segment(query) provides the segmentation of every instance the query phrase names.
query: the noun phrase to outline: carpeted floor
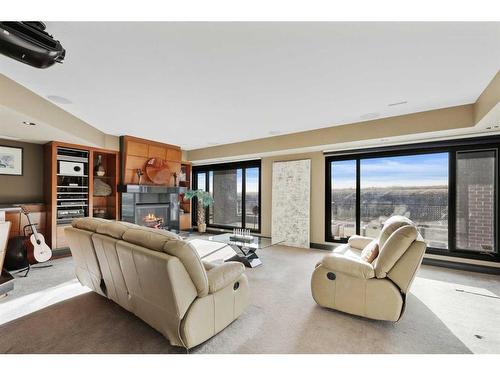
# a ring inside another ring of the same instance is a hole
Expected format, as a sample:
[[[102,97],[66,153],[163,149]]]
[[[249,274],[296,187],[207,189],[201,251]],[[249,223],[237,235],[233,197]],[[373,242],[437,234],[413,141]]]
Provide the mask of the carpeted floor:
[[[500,353],[500,277],[427,266],[422,266],[409,297],[405,316],[397,324],[369,320],[322,308],[316,305],[311,297],[309,281],[315,263],[324,255],[323,251],[276,246],[259,252],[264,265],[254,269],[247,269],[251,289],[250,306],[241,317],[215,337],[194,349],[190,353]],[[109,300],[82,288],[71,293],[81,294],[4,324],[0,326],[0,353],[184,353],[183,349],[173,347],[158,333],[137,318]],[[0,318],[4,307],[28,296],[19,291],[19,296],[12,295],[0,301]],[[72,268],[71,259],[53,261],[69,275]],[[60,280],[62,286],[69,283],[77,289],[73,279]],[[48,270],[37,270],[40,278]]]

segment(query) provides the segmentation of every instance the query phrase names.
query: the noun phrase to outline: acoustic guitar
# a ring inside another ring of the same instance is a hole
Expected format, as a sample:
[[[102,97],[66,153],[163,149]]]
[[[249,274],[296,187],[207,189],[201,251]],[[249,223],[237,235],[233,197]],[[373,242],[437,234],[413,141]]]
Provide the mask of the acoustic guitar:
[[[49,246],[45,242],[45,240],[43,235],[37,232],[36,226],[32,223],[30,213],[25,207],[21,206],[22,211],[26,216],[28,221],[28,225],[30,226],[32,233],[30,237],[30,241],[33,246],[33,255],[36,261],[40,263],[48,261],[52,256],[52,251]]]

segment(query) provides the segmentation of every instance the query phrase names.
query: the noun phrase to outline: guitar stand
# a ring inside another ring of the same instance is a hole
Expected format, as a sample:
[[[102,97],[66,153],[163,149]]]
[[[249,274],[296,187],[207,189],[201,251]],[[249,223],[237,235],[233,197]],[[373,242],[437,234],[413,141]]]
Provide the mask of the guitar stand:
[[[40,269],[52,267],[54,265],[45,265],[33,267],[29,264],[28,263],[28,267],[22,269],[12,273],[14,274],[18,274],[25,271],[27,272],[23,275],[21,276],[19,276],[24,278],[27,277],[31,269]]]

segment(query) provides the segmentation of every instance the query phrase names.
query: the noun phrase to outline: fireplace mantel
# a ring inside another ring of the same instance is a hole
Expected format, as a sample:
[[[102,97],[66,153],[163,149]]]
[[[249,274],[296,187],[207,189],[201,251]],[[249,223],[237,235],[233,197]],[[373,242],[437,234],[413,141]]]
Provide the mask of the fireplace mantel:
[[[154,185],[142,185],[128,184],[126,185],[119,185],[119,192],[124,193],[147,194],[149,193],[154,194],[178,194],[186,192],[186,187],[173,187]]]

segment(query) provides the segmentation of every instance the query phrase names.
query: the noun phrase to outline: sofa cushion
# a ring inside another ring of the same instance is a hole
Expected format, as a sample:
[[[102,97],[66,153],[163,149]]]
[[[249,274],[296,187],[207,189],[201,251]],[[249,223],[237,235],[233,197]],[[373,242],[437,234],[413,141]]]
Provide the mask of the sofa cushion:
[[[112,237],[116,239],[122,239],[123,234],[127,231],[128,227],[121,222],[114,221],[110,221],[108,222],[102,223],[98,225],[95,231],[97,233],[105,235]]]
[[[379,249],[378,242],[377,240],[373,240],[366,245],[361,253],[360,258],[365,261],[369,263],[372,263],[378,255],[379,253]]]
[[[86,218],[79,218],[72,221],[72,226],[75,228],[89,231],[94,232],[96,232],[98,226],[104,223],[109,223],[112,221],[105,219],[84,217]]]
[[[399,228],[403,226],[410,225],[415,225],[411,220],[403,216],[399,215],[395,215],[386,220],[380,233],[378,239],[379,249],[382,249],[385,243],[392,234]]]
[[[351,248],[359,249],[362,249],[366,247],[373,239],[373,238],[362,236],[356,235],[354,235],[350,237],[349,236],[348,243]]]
[[[418,233],[414,225],[405,225],[395,230],[380,249],[379,255],[374,264],[376,278],[385,278],[387,274],[415,240]]]
[[[351,276],[358,278],[365,279],[369,279],[374,277],[374,269],[372,265],[364,261],[359,258],[350,258],[343,255],[333,253],[325,256],[321,261],[321,265],[327,268],[332,271],[339,272]]]
[[[139,227],[135,228],[131,227],[125,230],[123,234],[122,239],[128,242],[153,250],[160,251],[164,251],[164,245],[169,241],[173,240],[177,240],[179,237],[176,235],[167,231],[157,230],[155,231],[147,230],[151,228]]]
[[[351,247],[349,244],[342,244],[342,245],[335,247],[333,251],[334,254],[341,254],[347,257],[359,258],[361,254],[362,251],[359,249]]]

